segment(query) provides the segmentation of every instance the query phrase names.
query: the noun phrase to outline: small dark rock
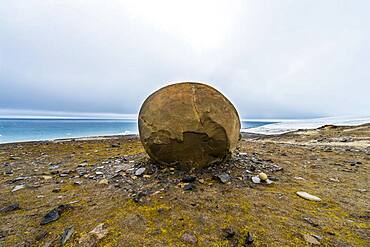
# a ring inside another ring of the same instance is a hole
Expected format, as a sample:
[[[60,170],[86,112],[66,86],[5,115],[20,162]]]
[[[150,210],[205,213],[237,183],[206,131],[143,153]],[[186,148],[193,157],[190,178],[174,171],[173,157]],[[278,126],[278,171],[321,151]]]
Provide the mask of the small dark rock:
[[[0,212],[5,213],[5,212],[9,212],[17,210],[21,209],[20,208],[18,203],[15,203],[4,207],[0,209]]]
[[[185,184],[184,189],[185,191],[189,191],[194,189],[195,187],[195,185],[191,183],[190,183],[186,185]]]
[[[1,239],[6,237],[6,233],[4,231],[0,230],[0,239]]]
[[[112,148],[116,148],[120,147],[120,144],[119,143],[115,143],[111,145]]]
[[[249,233],[251,232],[248,232],[246,237],[245,240],[244,246],[251,245],[254,241],[253,236]]]
[[[230,239],[234,237],[235,235],[235,231],[233,229],[229,228],[224,228],[223,230],[222,228],[223,236],[225,239]]]
[[[52,192],[57,193],[59,193],[61,190],[61,188],[54,188],[52,191]]]
[[[58,220],[63,212],[73,209],[74,208],[70,205],[66,204],[62,204],[48,212],[43,218],[40,223],[40,225],[44,225],[54,221]]]
[[[196,179],[196,177],[194,176],[186,176],[182,178],[182,182],[186,183],[190,183],[195,181]]]

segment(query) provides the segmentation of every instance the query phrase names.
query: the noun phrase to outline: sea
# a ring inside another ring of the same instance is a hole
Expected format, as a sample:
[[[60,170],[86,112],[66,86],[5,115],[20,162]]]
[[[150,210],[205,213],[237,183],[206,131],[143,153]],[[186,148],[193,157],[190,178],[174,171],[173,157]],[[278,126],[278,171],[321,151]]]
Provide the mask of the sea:
[[[49,140],[71,138],[91,137],[98,136],[121,135],[137,134],[138,132],[137,119],[60,119],[20,118],[0,118],[0,143],[7,143],[29,141],[34,141]],[[276,122],[262,121],[242,121],[242,129],[247,129],[254,128],[274,123]]]

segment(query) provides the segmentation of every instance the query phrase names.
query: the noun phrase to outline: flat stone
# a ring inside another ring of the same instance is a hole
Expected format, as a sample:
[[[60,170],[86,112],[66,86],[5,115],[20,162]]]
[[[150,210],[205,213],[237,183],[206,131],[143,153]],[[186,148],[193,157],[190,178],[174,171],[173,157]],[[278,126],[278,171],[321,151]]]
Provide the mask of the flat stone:
[[[135,172],[135,176],[139,176],[143,175],[144,171],[145,173],[146,168],[142,168],[144,167],[137,169]]]
[[[235,108],[229,100],[217,90],[205,84],[190,82],[186,82],[169,85],[155,92],[146,99],[141,108],[138,118],[140,138],[143,145],[149,156],[155,161],[164,165],[171,166],[175,165],[181,168],[187,169],[203,167],[226,160],[235,149],[240,136],[240,131],[241,123],[237,112]]]
[[[312,245],[320,245],[320,242],[314,237],[308,234],[303,234],[303,237],[306,242]]]
[[[16,185],[12,190],[12,192],[16,192],[17,191],[25,188],[26,187],[23,183],[22,185]]]
[[[318,197],[310,194],[306,192],[299,191],[295,193],[302,198],[307,199],[305,200],[316,201],[320,201],[322,200]]]
[[[73,226],[66,228],[64,231],[64,232],[61,237],[61,246],[65,246],[63,245],[70,239],[74,232],[74,227]]]
[[[219,175],[217,175],[217,177],[221,183],[225,183],[224,184],[230,181],[231,180],[231,176],[227,173],[223,173]]]
[[[99,184],[106,185],[110,184],[109,183],[108,179],[102,179],[97,183]]]

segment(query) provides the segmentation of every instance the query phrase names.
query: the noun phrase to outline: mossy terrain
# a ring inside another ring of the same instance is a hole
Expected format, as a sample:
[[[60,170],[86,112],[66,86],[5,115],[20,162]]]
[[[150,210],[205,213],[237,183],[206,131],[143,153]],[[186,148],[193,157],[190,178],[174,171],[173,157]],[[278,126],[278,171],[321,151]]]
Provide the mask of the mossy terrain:
[[[138,137],[134,136],[21,143],[0,145],[0,209],[14,203],[19,203],[20,209],[0,214],[0,246],[59,246],[62,233],[67,227],[74,226],[74,233],[64,246],[79,246],[79,239],[103,222],[109,231],[99,242],[98,246],[185,246],[193,244],[182,239],[185,232],[196,236],[197,246],[247,246],[246,236],[249,232],[253,237],[253,246],[309,246],[303,235],[316,236],[322,246],[368,246],[370,241],[370,220],[369,167],[370,124],[353,127],[328,126],[315,130],[299,131],[277,136],[243,135],[237,150],[229,162],[200,170],[185,171],[158,166],[149,161],[142,147]],[[40,221],[47,212],[61,204],[69,204],[74,208],[63,213],[59,219],[46,225],[40,225]],[[266,172],[273,184],[254,184],[250,178],[261,171]],[[322,198],[321,202],[308,201],[295,195],[297,191],[304,191]],[[189,174],[197,177],[191,189],[185,190],[186,182],[180,181]],[[214,177],[221,173],[228,173],[231,177],[230,181],[222,183]],[[136,177],[135,172],[138,167],[146,167],[145,173]],[[226,227],[235,231],[235,236],[225,236]],[[22,189],[12,192],[16,185],[25,185]],[[83,175],[78,169],[83,169]],[[120,167],[125,169],[115,170]]]

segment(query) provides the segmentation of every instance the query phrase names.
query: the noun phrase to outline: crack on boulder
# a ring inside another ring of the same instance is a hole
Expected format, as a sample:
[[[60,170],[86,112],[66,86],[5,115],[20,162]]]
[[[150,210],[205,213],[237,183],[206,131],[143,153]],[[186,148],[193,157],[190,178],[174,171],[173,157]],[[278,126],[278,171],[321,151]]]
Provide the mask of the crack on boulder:
[[[192,85],[192,104],[194,111],[196,115],[199,120],[200,123],[203,127],[203,122],[199,112],[196,105],[196,90],[194,85]]]
[[[208,117],[204,119],[204,125],[212,132],[208,133],[193,131],[186,131],[182,133],[182,140],[170,137],[170,132],[162,130],[154,133],[153,132],[151,137],[145,140],[149,147],[147,151],[150,156],[157,162],[167,164],[176,164],[179,168],[188,169],[195,167],[202,167],[223,161],[229,157],[229,143],[225,141],[226,137],[226,133],[223,127],[218,124]]]

